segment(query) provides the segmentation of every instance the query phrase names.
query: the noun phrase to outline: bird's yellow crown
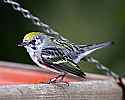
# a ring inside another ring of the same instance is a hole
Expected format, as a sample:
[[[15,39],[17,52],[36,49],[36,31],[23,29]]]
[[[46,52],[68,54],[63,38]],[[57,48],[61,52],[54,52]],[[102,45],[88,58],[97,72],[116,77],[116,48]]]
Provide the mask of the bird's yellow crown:
[[[23,40],[31,41],[32,39],[40,34],[40,32],[31,32],[25,35]]]

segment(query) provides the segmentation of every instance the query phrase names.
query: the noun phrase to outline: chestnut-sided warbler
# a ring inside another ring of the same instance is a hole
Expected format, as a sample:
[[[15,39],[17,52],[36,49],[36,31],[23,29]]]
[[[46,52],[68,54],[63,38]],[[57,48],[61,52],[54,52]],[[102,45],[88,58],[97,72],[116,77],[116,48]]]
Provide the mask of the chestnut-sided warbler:
[[[31,32],[27,34],[24,37],[22,42],[18,43],[18,46],[24,46],[29,54],[31,58],[39,67],[43,67],[50,70],[55,71],[56,71],[60,72],[59,76],[56,77],[50,80],[50,82],[56,82],[58,78],[61,82],[62,81],[66,73],[70,73],[80,77],[85,78],[85,74],[83,73],[78,65],[78,63],[90,54],[94,51],[108,46],[113,43],[109,41],[107,42],[99,43],[95,43],[87,45],[78,45],[69,41],[69,40],[64,38],[64,37],[56,35],[48,35],[41,32]]]

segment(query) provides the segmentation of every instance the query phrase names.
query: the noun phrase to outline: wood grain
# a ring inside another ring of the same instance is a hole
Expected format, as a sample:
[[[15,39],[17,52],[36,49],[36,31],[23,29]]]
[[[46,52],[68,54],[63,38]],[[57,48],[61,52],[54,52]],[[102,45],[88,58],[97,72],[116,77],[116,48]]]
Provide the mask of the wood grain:
[[[54,84],[28,84],[22,85],[24,84],[18,85],[12,85],[0,86],[0,100],[4,99],[9,100],[15,100],[19,99],[30,100],[122,100],[122,91],[121,89],[115,82],[107,80],[102,81],[104,80],[99,81],[100,80],[96,81],[92,81],[74,82],[70,83],[70,84],[68,87],[67,84],[60,84],[62,83]]]

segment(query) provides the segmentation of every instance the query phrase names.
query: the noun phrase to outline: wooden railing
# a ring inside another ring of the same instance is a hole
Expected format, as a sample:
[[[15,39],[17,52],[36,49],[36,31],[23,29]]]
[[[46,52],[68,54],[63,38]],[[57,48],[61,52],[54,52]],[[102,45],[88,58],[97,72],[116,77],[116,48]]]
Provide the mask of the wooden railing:
[[[68,81],[69,81],[69,87],[68,85],[64,83],[60,83],[46,84],[45,82],[56,75],[58,74],[56,73],[47,71],[44,69],[40,69],[31,65],[20,64],[7,62],[0,62],[0,100],[17,100],[21,99],[26,100],[124,100],[123,91],[123,90],[117,83],[117,82],[110,77],[104,76],[103,75],[87,74],[87,80],[83,80],[80,78],[75,76],[69,75],[66,76],[65,80]],[[125,82],[125,80],[123,79],[122,80],[124,84]]]

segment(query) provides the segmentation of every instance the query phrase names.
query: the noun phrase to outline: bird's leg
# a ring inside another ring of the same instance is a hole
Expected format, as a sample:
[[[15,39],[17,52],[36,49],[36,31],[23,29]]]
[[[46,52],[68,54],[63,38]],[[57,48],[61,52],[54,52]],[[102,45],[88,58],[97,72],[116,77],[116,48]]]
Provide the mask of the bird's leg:
[[[69,83],[63,80],[66,74],[67,73],[62,73],[58,75],[58,76],[51,79],[50,79],[48,83],[56,83],[61,82],[65,83],[69,85]]]
[[[62,80],[63,79],[61,78],[65,76],[61,74],[55,77],[50,79],[48,83],[56,83],[58,79],[58,81]]]

